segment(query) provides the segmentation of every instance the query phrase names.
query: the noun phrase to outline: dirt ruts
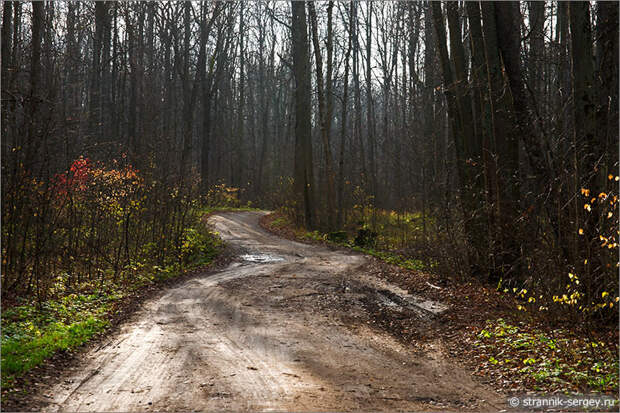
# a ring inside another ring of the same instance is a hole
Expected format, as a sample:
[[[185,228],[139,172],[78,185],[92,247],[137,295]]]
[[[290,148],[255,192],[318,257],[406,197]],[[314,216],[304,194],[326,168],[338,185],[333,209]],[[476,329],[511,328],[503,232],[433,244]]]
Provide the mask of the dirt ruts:
[[[427,302],[365,273],[366,258],[360,254],[293,242],[267,233],[258,224],[260,212],[217,213],[208,222],[233,249],[236,257],[228,267],[215,273],[200,274],[171,288],[159,297],[149,300],[108,340],[84,354],[79,367],[65,372],[36,399],[46,400],[46,411],[114,411],[211,410],[247,411],[268,410],[322,411],[329,410],[499,410],[503,408],[503,398],[492,390],[473,381],[469,373],[445,357],[439,341],[430,341],[422,347],[411,348],[371,325],[371,312],[397,311],[408,317],[419,317],[420,323],[432,328],[433,313],[447,310],[439,303]]]

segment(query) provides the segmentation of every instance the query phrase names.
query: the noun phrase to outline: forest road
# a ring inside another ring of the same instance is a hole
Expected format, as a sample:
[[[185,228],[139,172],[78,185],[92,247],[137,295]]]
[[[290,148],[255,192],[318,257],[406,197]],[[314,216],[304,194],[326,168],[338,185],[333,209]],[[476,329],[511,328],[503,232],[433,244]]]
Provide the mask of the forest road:
[[[454,410],[498,411],[504,406],[502,395],[474,381],[469,373],[444,356],[439,341],[418,349],[405,346],[388,334],[368,326],[364,305],[377,289],[394,291],[391,286],[364,274],[365,256],[352,252],[334,251],[325,247],[292,242],[268,233],[258,225],[262,212],[236,212],[213,215],[208,221],[236,253],[236,259],[222,271],[200,274],[165,291],[159,296],[148,301],[105,342],[84,355],[80,367],[64,373],[49,391],[47,411],[185,411],[194,410],[259,411]]]

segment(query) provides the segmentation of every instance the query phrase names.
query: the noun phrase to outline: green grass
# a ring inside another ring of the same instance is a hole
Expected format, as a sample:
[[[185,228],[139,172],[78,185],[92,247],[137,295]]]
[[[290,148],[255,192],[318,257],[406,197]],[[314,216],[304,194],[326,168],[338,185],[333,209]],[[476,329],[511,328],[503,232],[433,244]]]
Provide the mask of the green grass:
[[[378,247],[372,248],[366,247],[362,247],[354,245],[353,238],[344,237],[345,231],[334,232],[330,238],[330,233],[323,233],[319,231],[310,231],[298,230],[297,234],[300,238],[310,240],[322,242],[333,245],[342,246],[373,256],[387,263],[395,265],[412,270],[422,270],[429,267],[421,260],[405,256],[392,251],[381,249]],[[272,221],[271,226],[275,228],[280,228],[293,225],[285,216],[281,216]],[[333,240],[335,237],[338,241]],[[381,237],[380,233],[377,237]],[[336,234],[336,237],[332,236]]]
[[[406,248],[420,240],[425,236],[424,230],[426,226],[426,236],[432,233],[435,222],[434,218],[428,216],[424,217],[421,212],[399,212],[380,209],[372,209],[366,208],[366,213],[352,214],[349,220],[349,224],[346,226],[349,231],[354,231],[359,229],[359,223],[363,222],[365,227],[371,229],[377,233],[377,243],[376,247],[381,250],[394,250]]]
[[[118,303],[132,293],[150,284],[164,281],[175,277],[185,271],[209,265],[221,250],[223,243],[215,234],[212,234],[201,224],[185,229],[178,253],[178,258],[162,265],[154,265],[146,260],[154,246],[144,245],[144,261],[130,263],[124,268],[125,285],[121,286],[109,280],[96,287],[89,286],[85,287],[86,292],[69,294],[38,304],[34,302],[25,302],[2,312],[1,319],[2,334],[1,343],[1,385],[3,390],[11,391],[17,378],[45,361],[59,351],[71,350],[80,346],[107,327]]]
[[[122,294],[117,293],[100,294],[72,294],[57,300],[51,300],[44,302],[40,307],[33,304],[26,304],[14,307],[2,313],[2,355],[1,360],[3,389],[11,387],[16,377],[39,365],[45,360],[60,350],[68,350],[78,347],[95,335],[104,330],[108,323],[107,317],[113,303],[122,298]]]
[[[429,267],[421,260],[412,258],[405,257],[405,256],[387,251],[383,251],[369,248],[365,248],[354,246],[353,249],[378,258],[387,263],[399,266],[400,267],[411,270],[423,270]]]
[[[616,352],[606,347],[604,343],[571,336],[567,331],[560,329],[554,330],[552,335],[537,329],[511,324],[500,318],[493,321],[488,321],[485,327],[477,333],[475,343],[487,356],[488,363],[521,381],[527,382],[534,388],[560,390],[581,390],[618,393],[618,361]]]
[[[290,224],[289,220],[285,217],[283,216],[281,216],[275,219],[271,222],[271,226],[277,228],[281,228],[290,225]]]
[[[203,207],[200,212],[204,215],[206,215],[217,212],[229,212],[250,211],[261,211],[261,208],[256,208],[249,206],[236,207],[222,206],[212,206],[208,207]]]

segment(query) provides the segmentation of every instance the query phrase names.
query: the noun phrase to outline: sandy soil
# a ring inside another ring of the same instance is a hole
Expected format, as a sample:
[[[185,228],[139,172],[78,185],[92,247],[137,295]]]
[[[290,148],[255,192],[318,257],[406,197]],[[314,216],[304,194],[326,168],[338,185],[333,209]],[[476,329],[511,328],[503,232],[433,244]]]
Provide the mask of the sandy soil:
[[[474,381],[469,373],[446,357],[439,339],[420,346],[407,346],[371,324],[372,315],[385,310],[420,319],[420,324],[432,330],[434,313],[450,310],[441,304],[421,299],[364,272],[366,261],[363,255],[293,242],[267,233],[257,224],[262,213],[241,212],[213,215],[208,222],[233,249],[236,257],[228,267],[215,273],[199,275],[146,302],[114,335],[85,354],[78,368],[69,369],[38,399],[47,401],[47,411],[124,411],[201,410],[264,411],[439,410],[502,410],[503,396]]]

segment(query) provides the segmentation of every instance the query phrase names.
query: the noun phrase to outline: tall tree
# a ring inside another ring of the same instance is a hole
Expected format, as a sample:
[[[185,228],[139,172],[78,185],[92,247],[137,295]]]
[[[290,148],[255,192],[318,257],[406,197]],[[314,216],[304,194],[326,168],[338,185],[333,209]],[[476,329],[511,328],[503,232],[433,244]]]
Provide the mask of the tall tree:
[[[333,229],[335,224],[336,203],[335,178],[333,164],[333,159],[330,142],[331,116],[331,104],[327,101],[331,99],[329,95],[326,96],[325,85],[323,78],[323,62],[320,43],[318,33],[318,26],[316,13],[314,2],[308,2],[308,7],[311,25],[312,39],[316,65],[316,80],[318,95],[318,99],[320,126],[320,130],[326,164],[327,186],[327,220],[329,229]],[[328,62],[328,83],[327,87],[331,93],[331,62]],[[328,54],[331,59],[331,39],[328,39]],[[333,6],[333,2],[329,3],[329,16],[331,16],[331,9]]]
[[[308,53],[308,41],[305,6],[304,2],[291,1],[292,13],[292,22],[291,26],[292,34],[293,73],[295,81],[295,178],[294,186],[297,202],[303,212],[305,226],[309,228],[314,228],[315,221],[314,194],[314,183],[312,153],[311,126],[311,100],[310,63]]]
[[[482,7],[483,29],[488,75],[488,83],[492,117],[495,164],[497,176],[494,181],[497,185],[496,193],[498,201],[495,208],[497,226],[495,242],[491,249],[491,260],[493,267],[491,274],[492,278],[496,280],[502,277],[509,278],[515,275],[518,252],[516,245],[514,230],[518,213],[519,187],[519,166],[518,133],[515,127],[514,112],[510,95],[506,93],[506,86],[504,82],[502,60],[500,53],[498,34],[498,23],[496,17],[496,9],[497,5],[491,2],[481,3]],[[508,50],[506,45],[505,50],[513,54],[520,51]]]
[[[486,231],[483,217],[480,216],[482,205],[480,201],[483,192],[481,175],[474,167],[481,158],[481,142],[476,138],[474,126],[470,95],[466,86],[468,81],[466,71],[460,21],[458,14],[458,7],[456,2],[447,2],[446,6],[450,32],[450,42],[451,56],[449,56],[446,41],[444,18],[440,3],[432,3],[433,21],[435,26],[436,42],[439,52],[444,80],[444,91],[448,105],[448,112],[451,119],[451,126],[457,161],[457,169],[459,180],[459,192],[465,217],[465,229],[470,247],[468,258],[472,271],[477,272],[481,271],[482,255],[486,248]]]
[[[89,126],[89,132],[91,136],[95,136],[100,140],[103,134],[102,121],[102,114],[104,109],[102,105],[102,100],[103,90],[105,87],[103,74],[108,64],[107,60],[109,56],[109,42],[110,20],[109,11],[111,2],[105,1],[99,1],[95,3],[95,31],[93,41],[92,66],[90,85]]]
[[[344,221],[344,177],[345,159],[346,131],[348,127],[347,122],[348,111],[347,110],[348,106],[350,59],[351,55],[353,31],[352,27],[353,7],[353,1],[351,3],[348,14],[347,47],[345,57],[345,68],[343,84],[343,91],[341,113],[341,126],[338,175],[338,188],[337,192],[338,198],[338,202],[337,207],[338,211],[337,216],[337,223],[338,227],[342,228]],[[347,25],[345,21],[345,26]]]
[[[0,62],[1,70],[0,77],[1,75],[2,100],[5,102],[11,100],[8,94],[10,82],[9,71],[11,64],[11,54],[12,50],[11,43],[12,39],[11,35],[12,29],[13,7],[13,2],[4,2],[3,17],[2,16],[1,49],[1,64]],[[6,139],[7,137],[9,125],[8,119],[10,111],[5,109],[8,104],[4,103],[3,106],[1,121],[2,125],[2,136]],[[3,158],[7,156],[8,144],[4,143],[2,145],[2,156]]]
[[[619,5],[615,2],[601,2],[597,3],[596,20],[596,54],[597,62],[596,66],[597,80],[596,89],[598,93],[597,112],[596,119],[598,144],[602,158],[599,164],[599,178],[604,181],[610,172],[617,171],[618,153],[616,149],[618,142],[618,88],[619,70],[618,72],[619,50],[618,30],[619,26]]]

